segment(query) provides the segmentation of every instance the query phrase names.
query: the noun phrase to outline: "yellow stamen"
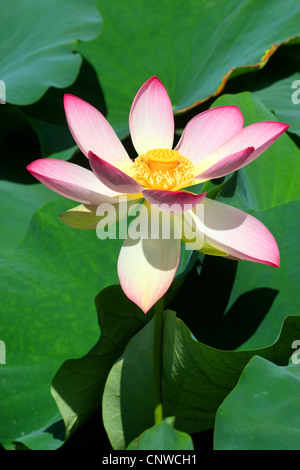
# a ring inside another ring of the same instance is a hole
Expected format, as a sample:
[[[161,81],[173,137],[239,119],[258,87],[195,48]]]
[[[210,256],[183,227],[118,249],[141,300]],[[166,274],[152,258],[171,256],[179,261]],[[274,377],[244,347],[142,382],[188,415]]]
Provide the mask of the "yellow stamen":
[[[135,159],[134,164],[131,168],[130,175],[138,182],[147,188],[170,190],[182,185],[186,187],[193,184],[194,169],[194,165],[188,158],[183,156],[178,151],[167,149],[155,149],[149,151],[144,155],[140,155]]]

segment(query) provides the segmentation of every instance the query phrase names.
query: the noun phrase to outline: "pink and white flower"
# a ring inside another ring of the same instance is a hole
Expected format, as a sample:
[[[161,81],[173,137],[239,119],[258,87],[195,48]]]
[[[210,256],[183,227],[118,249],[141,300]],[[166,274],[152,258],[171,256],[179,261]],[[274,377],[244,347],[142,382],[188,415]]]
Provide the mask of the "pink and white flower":
[[[69,162],[47,158],[36,160],[27,167],[31,174],[53,191],[82,204],[60,216],[70,226],[83,229],[95,228],[97,219],[95,215],[97,206],[103,203],[114,204],[117,208],[120,195],[127,195],[130,200],[139,201],[145,200],[145,204],[171,206],[175,203],[183,209],[188,204],[196,229],[205,237],[202,251],[266,264],[279,267],[279,251],[274,237],[262,223],[247,213],[225,204],[191,192],[193,184],[224,176],[243,167],[253,161],[287,130],[288,125],[275,121],[260,122],[244,127],[244,120],[241,112],[237,106],[216,107],[199,114],[188,122],[178,143],[173,150],[174,122],[172,107],[167,91],[157,77],[151,77],[139,90],[133,101],[129,117],[130,134],[138,157],[132,160],[107,120],[91,105],[77,97],[67,94],[64,103],[68,125],[77,145],[88,158],[92,171]],[[167,291],[173,280],[179,263],[181,243],[180,239],[147,239],[142,237],[134,243],[125,239],[118,258],[118,272],[121,285],[126,295],[146,313]],[[199,204],[204,204],[204,221],[198,219],[193,208]],[[174,220],[180,220],[181,214],[174,214]]]

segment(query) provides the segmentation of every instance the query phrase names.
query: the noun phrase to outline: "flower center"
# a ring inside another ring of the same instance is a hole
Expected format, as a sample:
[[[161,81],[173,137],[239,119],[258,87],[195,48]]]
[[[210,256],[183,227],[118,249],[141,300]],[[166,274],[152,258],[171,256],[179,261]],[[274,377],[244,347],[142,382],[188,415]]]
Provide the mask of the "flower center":
[[[147,152],[145,156],[148,160],[148,164],[151,171],[162,171],[162,172],[175,170],[176,167],[181,156],[180,153],[174,150],[166,149],[155,149]]]
[[[131,172],[131,176],[138,182],[147,188],[168,190],[176,188],[182,184],[186,186],[194,183],[189,181],[194,177],[194,165],[188,158],[183,156],[178,151],[167,149],[154,149],[149,151],[144,155],[139,155],[135,160]]]

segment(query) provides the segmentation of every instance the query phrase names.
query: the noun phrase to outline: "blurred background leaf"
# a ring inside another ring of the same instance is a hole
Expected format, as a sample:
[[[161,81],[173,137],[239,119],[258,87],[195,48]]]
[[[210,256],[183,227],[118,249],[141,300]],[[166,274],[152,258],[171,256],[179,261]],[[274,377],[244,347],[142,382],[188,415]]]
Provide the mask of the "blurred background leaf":
[[[267,0],[263,2],[256,0],[231,1],[179,0],[164,0],[159,3],[155,0],[137,2],[133,0],[121,1],[97,0],[97,5],[104,21],[103,32],[98,38],[86,44],[80,43],[78,49],[82,54],[94,67],[102,85],[108,109],[108,118],[121,138],[128,134],[128,115],[132,101],[141,84],[153,75],[157,75],[167,88],[175,111],[184,110],[221,92],[233,69],[246,66],[261,67],[275,51],[279,45],[294,36],[300,35],[300,4],[295,0]]]
[[[24,241],[17,249],[1,252],[0,264],[1,268],[1,291],[2,307],[0,315],[0,338],[6,343],[7,355],[6,365],[1,367],[1,405],[0,438],[2,444],[6,445],[41,428],[57,416],[57,407],[50,393],[51,380],[62,363],[69,357],[80,357],[93,347],[99,335],[94,299],[97,293],[105,287],[118,282],[116,267],[117,257],[122,240],[109,240],[100,244],[94,231],[89,232],[73,230],[61,223],[57,215],[73,205],[70,201],[59,198],[38,210],[32,220]],[[40,445],[36,439],[36,446]]]
[[[2,26],[0,32],[0,78],[6,83],[6,103],[26,105],[37,101],[50,86],[54,87],[63,88],[73,83],[78,74],[81,63],[81,56],[76,51],[77,40],[88,41],[99,35],[102,22],[101,17],[92,0],[74,0],[43,2],[36,0],[12,0],[8,2],[1,0],[0,4],[1,10]]]

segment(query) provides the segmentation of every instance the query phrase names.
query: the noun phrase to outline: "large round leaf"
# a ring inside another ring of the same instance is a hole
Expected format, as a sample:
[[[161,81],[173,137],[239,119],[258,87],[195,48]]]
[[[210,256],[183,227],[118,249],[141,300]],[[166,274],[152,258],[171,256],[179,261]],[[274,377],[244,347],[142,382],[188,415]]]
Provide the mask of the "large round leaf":
[[[30,442],[34,449],[45,448],[45,434],[50,449],[61,444],[62,440],[54,439],[57,430],[53,423],[58,419],[58,411],[50,392],[51,380],[62,363],[69,357],[82,357],[96,342],[99,334],[94,299],[99,290],[118,281],[116,265],[118,253],[122,240],[99,240],[94,231],[83,231],[72,229],[62,224],[58,215],[75,204],[61,198],[39,209],[33,217],[24,241],[18,249],[2,252],[0,260],[1,270],[1,297],[3,307],[0,316],[0,339],[6,343],[6,365],[1,365],[0,383],[1,396],[0,419],[0,441],[2,445],[9,446],[13,440],[24,439],[30,434]]]
[[[190,433],[213,427],[215,414],[219,406],[236,384],[245,366],[253,355],[259,355],[284,366],[288,361],[295,332],[299,335],[300,317],[288,318],[277,342],[270,346],[259,350],[237,351],[224,351],[212,348],[195,340],[190,331],[171,311],[165,311],[163,350],[163,403],[165,416],[176,416],[175,427],[179,430]],[[153,425],[154,414],[153,397],[152,351],[153,347],[153,319],[143,329],[132,338],[119,361],[112,368],[106,383],[103,399],[103,414],[104,424],[113,447],[118,450],[127,446],[137,435]]]
[[[121,137],[128,133],[128,115],[131,103],[140,86],[152,75],[157,75],[168,89],[175,110],[182,110],[208,98],[222,90],[229,75],[234,68],[263,63],[282,42],[293,36],[299,35],[300,6],[298,0],[269,0],[265,1],[253,0],[208,1],[204,0],[165,0],[159,3],[155,0],[126,0],[97,0],[97,5],[104,20],[103,32],[99,38],[88,43],[79,45],[79,50],[94,67],[98,74],[106,99],[110,121]]]
[[[300,450],[300,427],[299,420],[300,398],[300,368],[299,363],[293,364],[292,362],[287,366],[278,366],[260,357],[256,356],[249,362],[239,380],[238,384],[221,405],[217,413],[216,418],[214,441],[215,450]]]
[[[38,0],[9,0],[11,1],[1,0],[0,5],[2,23],[0,33],[0,79],[6,83],[6,102],[24,105],[37,101],[50,86],[61,88],[68,86],[74,81],[78,73],[82,58],[75,51],[77,40],[89,41],[100,34],[101,18],[92,0],[53,0],[49,2],[42,2]]]
[[[41,184],[27,185],[15,183],[3,180],[0,183],[1,198],[0,207],[1,224],[0,239],[0,253],[7,253],[7,250],[14,250],[20,245],[24,238],[29,226],[30,220],[34,212],[44,204],[52,200],[58,199],[60,197]]]

